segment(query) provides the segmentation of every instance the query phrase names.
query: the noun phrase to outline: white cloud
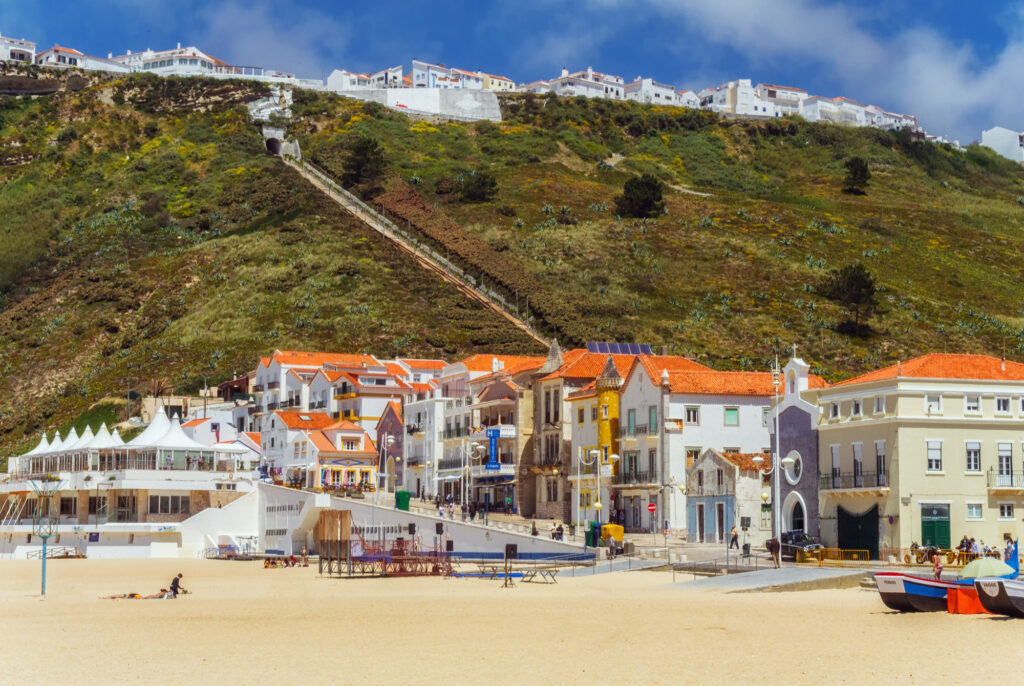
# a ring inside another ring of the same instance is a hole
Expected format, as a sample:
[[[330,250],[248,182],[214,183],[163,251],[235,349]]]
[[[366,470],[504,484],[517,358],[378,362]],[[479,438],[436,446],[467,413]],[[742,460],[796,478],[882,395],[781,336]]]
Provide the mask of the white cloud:
[[[194,39],[198,47],[216,57],[232,64],[244,66],[260,66],[294,73],[300,77],[319,78],[324,71],[329,72],[336,66],[345,66],[346,50],[350,37],[350,31],[347,25],[317,10],[303,9],[288,3],[249,2],[244,4],[235,0],[230,0],[207,7],[196,14],[202,27]]]

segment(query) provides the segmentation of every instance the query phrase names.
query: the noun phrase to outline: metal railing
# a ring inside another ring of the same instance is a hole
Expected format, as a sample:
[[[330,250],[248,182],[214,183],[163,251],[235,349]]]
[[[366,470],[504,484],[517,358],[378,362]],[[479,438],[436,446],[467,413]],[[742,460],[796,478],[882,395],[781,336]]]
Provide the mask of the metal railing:
[[[746,555],[739,553],[726,557],[704,560],[671,563],[674,582],[677,573],[690,574],[695,578],[731,574],[753,571],[773,566],[770,556],[764,553],[752,552]]]
[[[280,382],[278,381],[272,381],[274,382],[269,382],[267,385],[268,390],[276,390],[280,388]]]
[[[882,472],[845,472],[828,474],[820,476],[820,489],[825,490],[833,490],[863,488],[889,488],[889,474],[887,470]]]
[[[439,440],[449,440],[458,438],[467,437],[469,433],[467,429],[462,427],[458,427],[453,429],[444,429],[439,432]]]
[[[821,548],[811,551],[798,550],[795,555],[797,563],[816,565],[820,567],[867,567],[870,562],[870,552],[866,550],[829,548]]]
[[[354,215],[368,224],[380,233],[410,249],[416,254],[422,255],[437,268],[460,282],[461,286],[471,291],[479,298],[497,308],[508,318],[516,322],[535,339],[541,342],[547,341],[530,322],[533,317],[528,307],[521,310],[518,304],[514,305],[505,297],[485,285],[407,231],[401,229],[381,212],[374,209],[338,184],[317,166],[307,161],[282,158],[290,165],[313,176],[325,186],[327,194],[344,206]]]
[[[733,495],[735,491],[732,484],[724,483],[722,484],[695,484],[687,486],[687,495],[692,496],[720,496]]]
[[[1024,473],[1020,472],[1003,472],[1001,473],[991,468],[987,473],[987,484],[989,489],[1024,489]]]
[[[642,425],[635,425],[631,427],[627,426],[619,426],[618,438],[625,438],[647,436],[649,432],[649,427],[646,423]]]
[[[650,471],[632,470],[630,471],[621,471],[615,479],[615,483],[620,484],[644,484],[654,482],[654,477]]]

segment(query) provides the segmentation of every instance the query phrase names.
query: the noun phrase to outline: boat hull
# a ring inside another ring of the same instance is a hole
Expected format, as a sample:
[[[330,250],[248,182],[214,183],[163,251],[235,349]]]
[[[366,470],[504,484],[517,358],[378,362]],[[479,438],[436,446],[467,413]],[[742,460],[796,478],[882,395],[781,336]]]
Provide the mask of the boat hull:
[[[887,607],[900,612],[947,612],[947,597],[949,589],[960,587],[958,583],[934,580],[900,573],[880,573],[875,575],[874,579],[882,601]]]
[[[990,613],[1019,618],[1024,618],[1024,583],[1006,579],[989,578],[975,580],[975,587],[982,606]]]

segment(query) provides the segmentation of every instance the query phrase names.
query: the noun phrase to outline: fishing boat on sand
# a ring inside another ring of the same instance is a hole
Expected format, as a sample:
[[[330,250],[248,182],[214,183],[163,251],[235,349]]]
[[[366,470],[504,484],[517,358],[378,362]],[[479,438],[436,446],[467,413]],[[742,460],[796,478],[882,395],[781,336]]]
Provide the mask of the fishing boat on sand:
[[[1024,582],[1017,580],[991,578],[987,579],[976,579],[974,583],[978,597],[983,607],[990,613],[1019,618],[1024,618]]]
[[[881,572],[875,575],[874,579],[882,601],[887,607],[902,612],[935,612],[948,610],[948,595],[951,590],[955,591],[970,588],[972,591],[977,584],[990,581],[1001,582],[1007,581],[1013,584],[1014,593],[1019,593],[1019,605],[1012,605],[1023,614],[1011,616],[1024,616],[1024,583],[1016,581],[1020,568],[1017,542],[1015,542],[1008,563],[1010,572],[994,577],[984,574],[979,575],[987,578],[977,580],[973,573],[968,572],[969,564],[961,574],[962,578],[957,580],[940,580],[912,575],[900,572]],[[990,611],[982,594],[979,589],[978,596],[986,610]],[[1009,598],[1009,591],[1005,591],[1009,603],[1014,603]],[[985,592],[989,599],[994,597],[988,594],[987,586]]]

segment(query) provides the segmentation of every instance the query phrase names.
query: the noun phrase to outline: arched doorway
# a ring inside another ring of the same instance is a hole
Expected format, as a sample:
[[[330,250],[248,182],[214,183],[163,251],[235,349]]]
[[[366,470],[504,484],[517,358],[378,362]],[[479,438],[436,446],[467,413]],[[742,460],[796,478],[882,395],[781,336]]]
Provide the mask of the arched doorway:
[[[797,492],[794,491],[789,493],[785,499],[782,510],[783,514],[782,523],[782,531],[807,531],[806,508],[802,496]]]
[[[266,146],[269,152],[275,155],[280,155],[281,151],[281,141],[276,138],[266,138]]]

